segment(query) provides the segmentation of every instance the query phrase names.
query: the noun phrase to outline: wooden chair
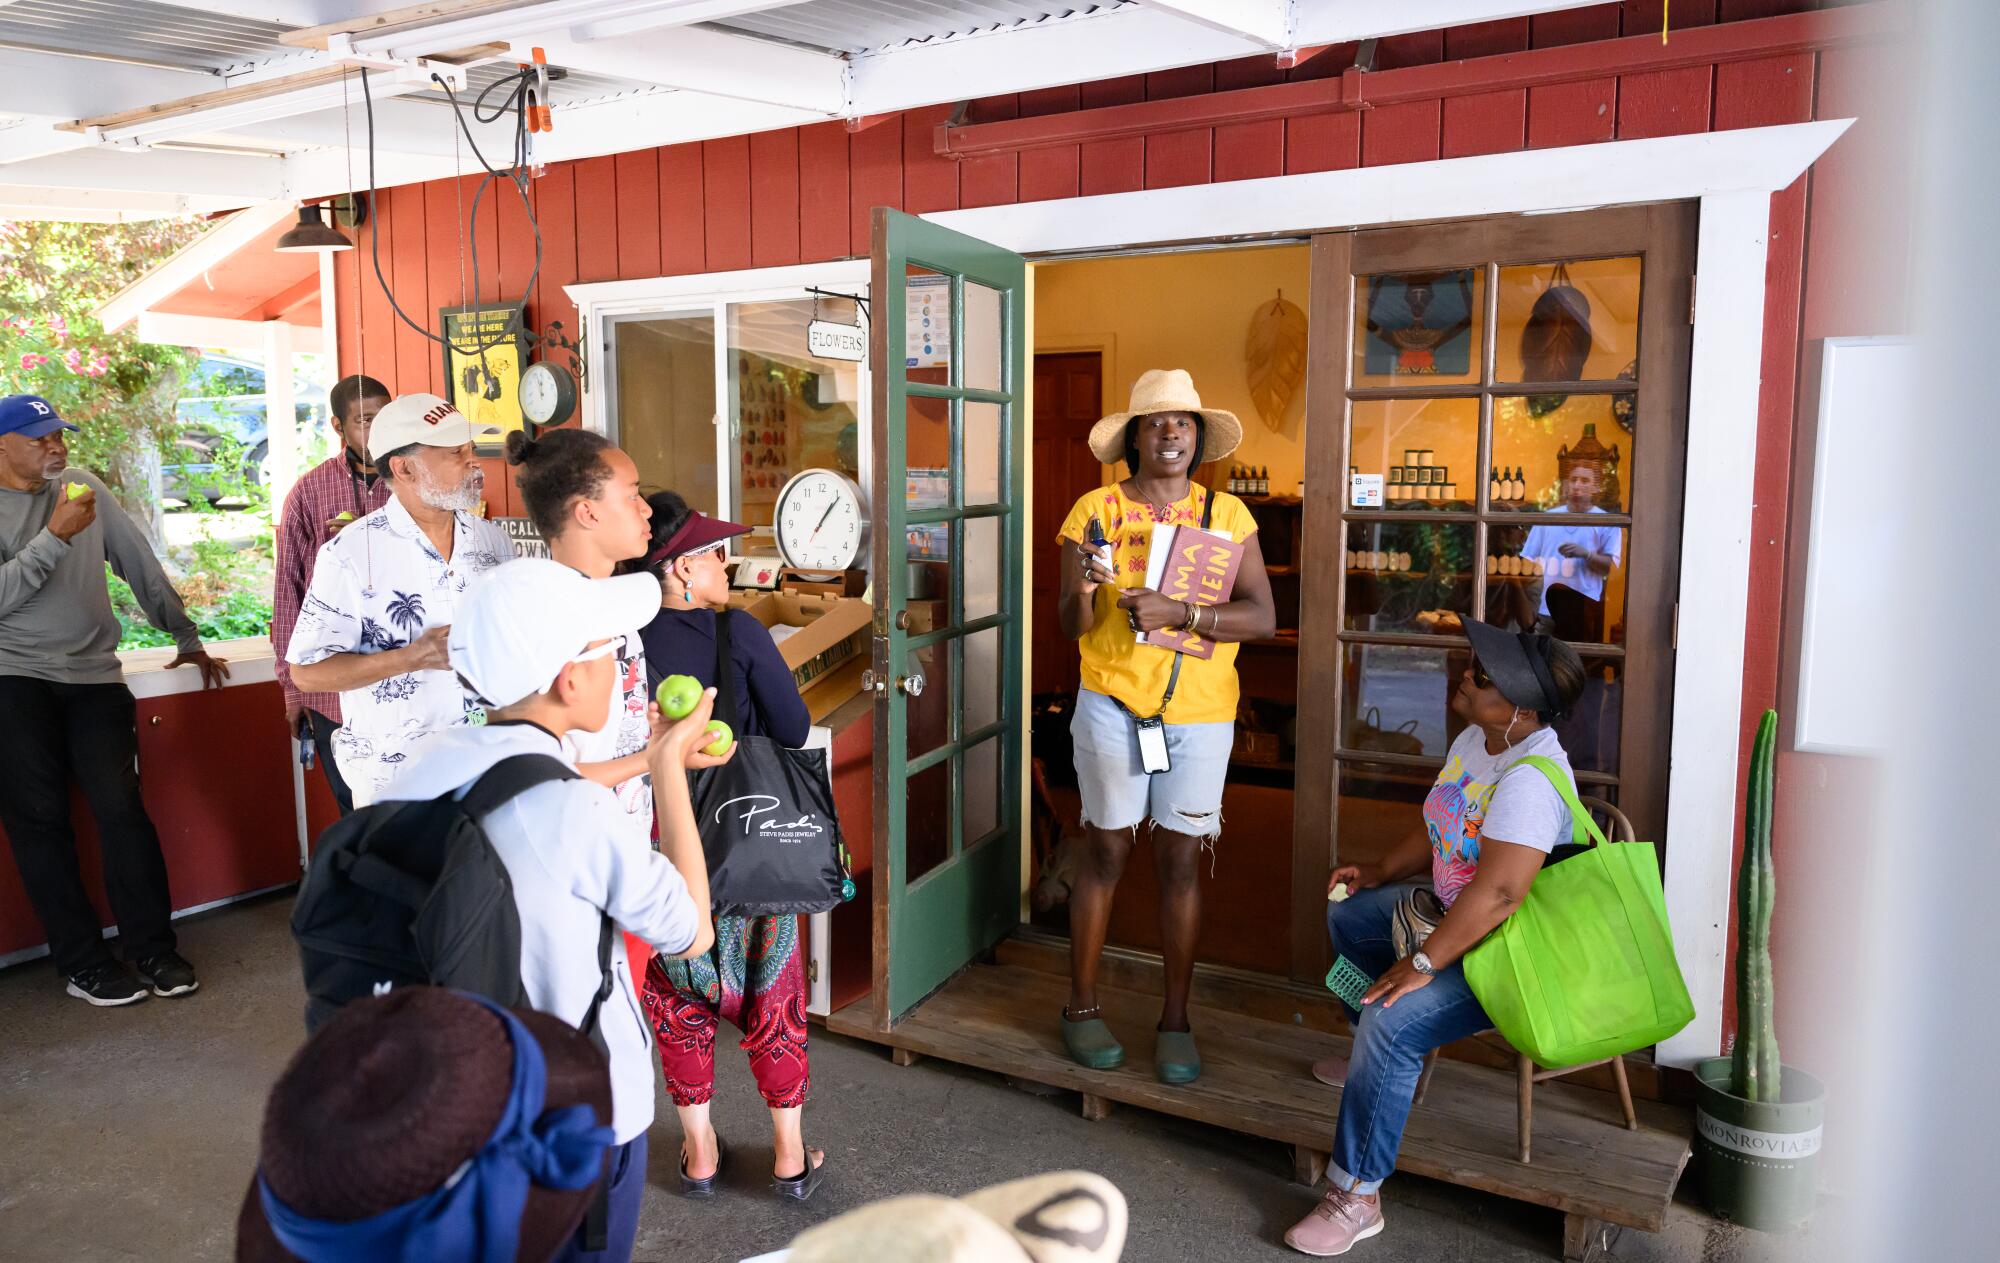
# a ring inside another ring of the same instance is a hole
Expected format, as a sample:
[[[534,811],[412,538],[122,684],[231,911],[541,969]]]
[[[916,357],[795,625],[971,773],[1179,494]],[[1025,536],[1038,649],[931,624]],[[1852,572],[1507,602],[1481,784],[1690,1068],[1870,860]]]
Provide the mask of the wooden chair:
[[[1637,1130],[1638,1123],[1622,1056],[1553,1070],[1538,1068],[1529,1057],[1515,1050],[1495,1031],[1486,1031],[1474,1037],[1515,1057],[1518,1086],[1517,1158],[1523,1164],[1531,1162],[1534,1084],[1604,1065],[1611,1066],[1626,1129]],[[1611,827],[1616,841],[1634,842],[1637,836],[1629,819],[1613,805],[1598,798],[1584,797],[1580,800],[1588,809],[1601,814]],[[1433,1049],[1427,1056],[1415,1092],[1413,1104],[1420,1105],[1423,1101],[1441,1049]]]

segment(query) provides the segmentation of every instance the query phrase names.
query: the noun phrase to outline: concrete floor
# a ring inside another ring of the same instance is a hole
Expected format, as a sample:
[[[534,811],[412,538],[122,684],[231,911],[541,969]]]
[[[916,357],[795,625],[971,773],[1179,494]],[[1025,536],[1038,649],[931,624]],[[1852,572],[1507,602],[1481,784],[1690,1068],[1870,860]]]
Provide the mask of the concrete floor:
[[[182,922],[182,950],[202,971],[203,990],[189,997],[100,1011],[68,997],[43,960],[0,971],[0,1258],[12,1263],[46,1260],[193,1260],[231,1257],[235,1213],[253,1167],[265,1093],[300,1040],[300,989],[283,896]],[[899,1070],[878,1047],[814,1031],[814,1095],[806,1113],[808,1140],[827,1149],[834,1174],[809,1206],[782,1205],[763,1193],[770,1165],[767,1119],[741,1056],[723,1054],[714,1120],[733,1149],[721,1199],[691,1204],[676,1196],[672,1109],[662,1093],[638,1260],[729,1261],[780,1248],[807,1225],[876,1198],[914,1191],[957,1193],[1026,1174],[1078,1166],[1104,1174],[1126,1193],[1132,1213],[1126,1260],[1298,1260],[1281,1242],[1283,1231],[1313,1204],[1313,1194],[1291,1183],[1289,1151],[1270,1143],[1125,1107],[1095,1125],[1080,1119],[1073,1094],[1031,1095],[990,1074],[928,1061]],[[1352,1256],[1382,1263],[1467,1257],[1493,1263],[1559,1258],[1560,1217],[1553,1212],[1410,1176],[1388,1185],[1389,1230]],[[1688,1207],[1676,1207],[1662,1234],[1624,1233],[1613,1253],[1620,1260],[1774,1261],[1823,1257],[1812,1239],[1780,1242],[1716,1225]]]

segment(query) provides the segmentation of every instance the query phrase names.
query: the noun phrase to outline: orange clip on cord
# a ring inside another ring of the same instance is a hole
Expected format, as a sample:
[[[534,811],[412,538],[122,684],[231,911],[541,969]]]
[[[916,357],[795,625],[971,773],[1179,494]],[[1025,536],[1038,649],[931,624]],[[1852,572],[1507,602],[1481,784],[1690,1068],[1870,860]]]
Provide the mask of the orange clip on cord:
[[[537,70],[536,92],[532,109],[531,129],[538,132],[553,133],[552,109],[548,103],[548,77],[545,50],[536,46],[532,51],[533,62]]]

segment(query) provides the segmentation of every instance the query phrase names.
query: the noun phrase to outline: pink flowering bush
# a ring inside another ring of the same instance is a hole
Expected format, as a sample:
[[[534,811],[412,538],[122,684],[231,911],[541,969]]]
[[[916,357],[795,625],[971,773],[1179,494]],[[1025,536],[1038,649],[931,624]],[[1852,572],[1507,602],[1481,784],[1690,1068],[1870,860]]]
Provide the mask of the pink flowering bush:
[[[100,305],[194,237],[204,226],[197,220],[179,218],[129,224],[0,221],[0,394],[32,393],[45,397],[82,432],[70,435],[71,463],[92,469],[118,485],[143,451],[168,451],[175,433],[175,385],[196,359],[188,349],[139,343],[131,327],[106,335],[94,313]]]

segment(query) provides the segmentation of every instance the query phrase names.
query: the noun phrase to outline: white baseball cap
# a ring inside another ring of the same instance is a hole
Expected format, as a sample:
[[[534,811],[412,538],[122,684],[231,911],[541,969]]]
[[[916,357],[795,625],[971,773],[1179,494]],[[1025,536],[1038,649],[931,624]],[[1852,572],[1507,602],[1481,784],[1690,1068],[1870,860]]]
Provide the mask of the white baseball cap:
[[[424,393],[411,393],[400,396],[386,405],[376,414],[369,433],[368,452],[371,461],[413,444],[457,448],[479,436],[499,434],[499,428],[489,425],[474,427],[453,404],[435,395]]]
[[[662,587],[652,575],[643,573],[594,580],[569,567],[545,558],[524,558],[504,563],[476,581],[459,607],[447,638],[449,661],[462,680],[489,707],[505,707],[548,689],[564,666],[577,659],[591,643],[635,634],[659,613]]]

